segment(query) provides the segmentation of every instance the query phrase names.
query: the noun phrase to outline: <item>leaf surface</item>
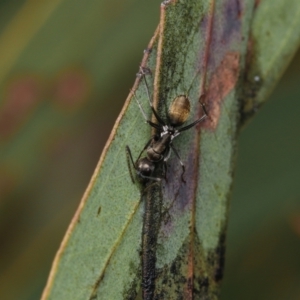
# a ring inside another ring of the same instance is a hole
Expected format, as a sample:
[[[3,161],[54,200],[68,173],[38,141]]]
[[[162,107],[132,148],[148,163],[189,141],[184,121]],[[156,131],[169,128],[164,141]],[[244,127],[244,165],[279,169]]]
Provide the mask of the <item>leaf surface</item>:
[[[210,118],[184,133],[173,142],[186,168],[185,176],[186,184],[181,181],[181,166],[174,154],[168,162],[167,182],[161,183],[161,193],[151,192],[153,186],[147,189],[131,183],[125,156],[125,146],[129,144],[136,158],[150,136],[150,127],[143,124],[143,118],[135,102],[131,102],[131,93],[118,119],[89,186],[74,218],[55,260],[43,299],[129,299],[142,297],[141,283],[144,278],[145,264],[141,265],[140,253],[145,254],[145,240],[142,248],[142,226],[145,221],[143,204],[153,202],[160,203],[161,219],[151,219],[159,222],[155,240],[155,282],[151,287],[152,291],[143,292],[144,299],[151,299],[152,295],[174,299],[182,296],[186,299],[217,299],[219,294],[219,284],[223,274],[228,202],[231,188],[237,135],[240,124],[240,107],[244,105],[245,89],[243,84],[249,73],[249,45],[248,36],[257,36],[257,45],[263,45],[263,37],[259,35],[257,28],[262,15],[266,16],[272,6],[251,1],[165,1],[161,7],[161,17],[159,30],[150,43],[151,54],[146,53],[142,65],[150,68],[155,77],[150,85],[155,105],[160,115],[165,118],[170,102],[178,95],[188,93],[192,106],[189,122],[198,119],[203,113],[199,100],[203,98]],[[133,89],[150,117],[150,111],[144,87],[138,79]],[[273,68],[283,69],[285,65],[274,58],[273,63],[263,65],[264,73]],[[261,82],[260,90],[270,91],[275,79]],[[289,56],[296,51],[298,39],[294,37],[294,44],[288,49]],[[261,59],[266,55],[262,51],[254,53]],[[295,23],[283,24],[291,31]],[[280,12],[280,4],[272,17]],[[295,2],[295,12],[300,6]]]

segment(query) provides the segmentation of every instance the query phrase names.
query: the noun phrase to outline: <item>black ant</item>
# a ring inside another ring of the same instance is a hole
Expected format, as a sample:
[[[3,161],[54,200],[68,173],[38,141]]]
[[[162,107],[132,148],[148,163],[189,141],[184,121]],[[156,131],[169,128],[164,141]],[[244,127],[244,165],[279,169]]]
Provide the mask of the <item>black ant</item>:
[[[190,113],[190,102],[187,95],[180,95],[175,98],[170,105],[167,117],[170,124],[168,124],[159,116],[152,104],[147,81],[145,75],[152,73],[149,69],[141,67],[138,75],[143,77],[149,102],[151,109],[159,124],[153,123],[147,118],[145,113],[135,94],[134,96],[145,120],[149,125],[157,130],[156,134],[148,141],[135,162],[134,161],[129,146],[126,146],[127,161],[132,181],[134,181],[130,166],[129,158],[139,178],[143,181],[149,180],[160,181],[163,177],[152,176],[158,164],[163,161],[164,177],[166,180],[166,163],[170,156],[172,148],[181,165],[182,169],[182,173],[181,177],[183,182],[185,183],[183,176],[185,172],[185,167],[176,149],[172,143],[174,138],[183,132],[193,127],[206,118],[208,115],[204,104],[200,101],[204,113],[200,118],[188,125],[178,128],[184,124],[188,118]],[[141,158],[142,153],[146,150],[146,157]],[[192,83],[192,85],[197,75],[197,73]]]

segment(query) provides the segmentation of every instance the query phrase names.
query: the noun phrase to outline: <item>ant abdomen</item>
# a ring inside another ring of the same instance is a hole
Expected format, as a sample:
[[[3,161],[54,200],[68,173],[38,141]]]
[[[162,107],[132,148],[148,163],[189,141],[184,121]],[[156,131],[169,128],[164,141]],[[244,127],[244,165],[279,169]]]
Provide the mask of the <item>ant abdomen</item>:
[[[180,126],[185,123],[189,116],[190,112],[190,102],[187,96],[185,95],[180,95],[175,98],[171,104],[169,108],[169,117],[171,125],[175,127]]]

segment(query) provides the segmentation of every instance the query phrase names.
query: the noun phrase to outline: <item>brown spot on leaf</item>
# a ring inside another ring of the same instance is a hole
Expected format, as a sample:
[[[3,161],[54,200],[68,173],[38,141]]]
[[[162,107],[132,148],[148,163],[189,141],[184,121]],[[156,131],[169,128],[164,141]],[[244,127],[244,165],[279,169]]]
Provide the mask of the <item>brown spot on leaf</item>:
[[[80,106],[87,100],[91,90],[91,79],[89,75],[84,70],[77,68],[70,68],[63,71],[59,74],[55,80],[53,88],[53,96],[55,104],[61,109],[66,110],[72,110],[76,109]]]
[[[97,216],[99,216],[101,212],[102,208],[100,205],[97,211]]]
[[[223,59],[212,75],[209,85],[206,98],[207,108],[209,115],[209,120],[205,122],[205,126],[210,128],[214,130],[217,126],[220,115],[221,109],[221,103],[224,99],[232,90],[235,86],[238,78],[239,72],[239,66],[240,54],[237,52],[230,52],[225,55]]]
[[[0,141],[9,138],[19,128],[32,112],[42,97],[43,86],[41,83],[43,82],[36,76],[28,75],[24,75],[12,79],[5,88],[3,105],[0,109]]]
[[[254,9],[258,9],[256,8],[260,5],[261,1],[262,0],[255,0],[254,7]]]

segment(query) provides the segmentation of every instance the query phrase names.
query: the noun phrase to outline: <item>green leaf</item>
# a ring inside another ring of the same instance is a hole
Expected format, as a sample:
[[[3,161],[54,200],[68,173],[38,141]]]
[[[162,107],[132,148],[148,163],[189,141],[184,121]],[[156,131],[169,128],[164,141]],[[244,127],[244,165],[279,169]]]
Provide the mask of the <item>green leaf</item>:
[[[259,107],[266,101],[269,95],[287,67],[300,45],[300,8],[299,1],[295,0],[289,1],[288,6],[286,2],[279,0],[269,1],[261,1],[256,4],[254,15],[251,26],[250,39],[249,39],[245,77],[245,81],[243,86],[242,121],[245,121],[256,112]]]
[[[173,299],[180,297],[187,299],[213,299],[218,298],[223,271],[228,203],[232,181],[237,134],[241,123],[240,107],[245,105],[244,95],[247,88],[242,85],[252,71],[250,66],[248,37],[257,36],[256,45],[263,45],[264,36],[258,34],[257,25],[264,16],[280,17],[281,0],[270,6],[267,0],[254,6],[254,1],[169,1],[162,4],[159,34],[150,42],[151,54],[146,53],[142,65],[150,68],[154,75],[152,90],[154,102],[160,114],[166,118],[166,110],[175,96],[188,92],[192,107],[189,122],[198,119],[203,113],[199,100],[202,94],[210,117],[196,127],[182,133],[174,142],[186,167],[185,184],[181,180],[181,166],[174,154],[168,162],[167,182],[145,186],[132,184],[126,163],[125,146],[129,144],[135,159],[150,136],[150,127],[143,124],[144,120],[130,94],[112,132],[90,184],[71,224],[55,260],[43,298],[48,299],[130,299],[143,295],[143,299],[151,299],[153,295]],[[278,75],[286,65],[276,54],[270,64],[261,65],[260,79],[269,70],[279,69]],[[133,89],[149,116],[150,112],[144,87],[138,78]],[[278,76],[269,80],[262,80],[257,91],[264,95],[269,92]],[[289,59],[298,46],[300,40],[294,37],[294,42],[289,45]],[[258,61],[267,55],[257,46],[254,52]],[[294,23],[280,23],[292,32]],[[294,7],[289,6],[290,10],[299,11],[300,4],[293,2]],[[149,277],[151,281],[149,290],[145,290],[145,281]],[[153,240],[148,242],[149,232],[153,235]],[[153,257],[147,256],[151,247]],[[144,280],[144,291],[140,289]]]

